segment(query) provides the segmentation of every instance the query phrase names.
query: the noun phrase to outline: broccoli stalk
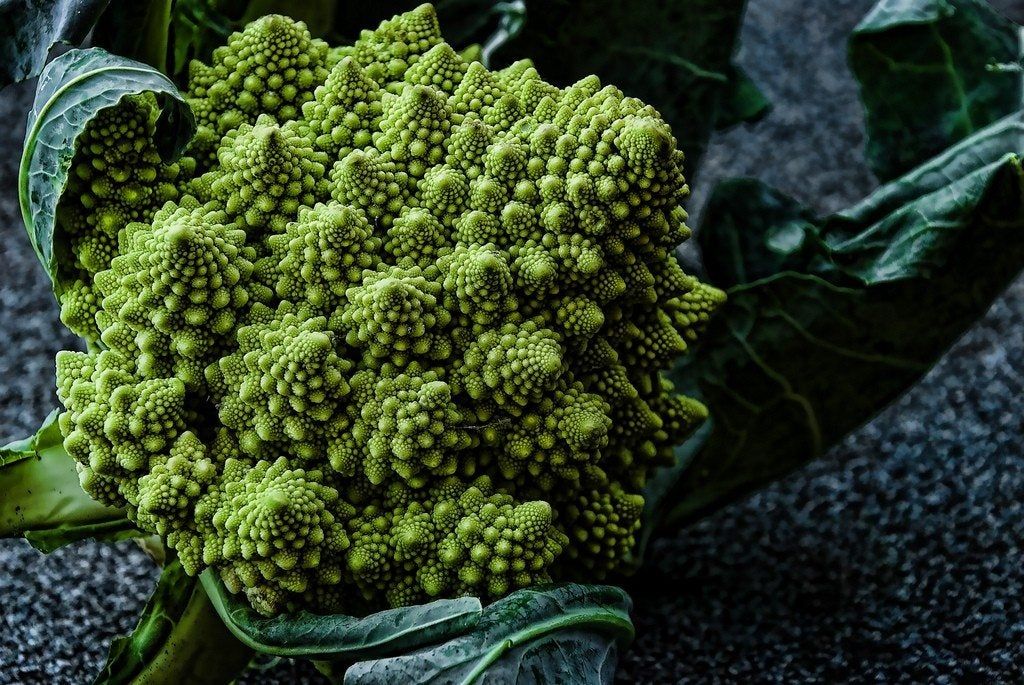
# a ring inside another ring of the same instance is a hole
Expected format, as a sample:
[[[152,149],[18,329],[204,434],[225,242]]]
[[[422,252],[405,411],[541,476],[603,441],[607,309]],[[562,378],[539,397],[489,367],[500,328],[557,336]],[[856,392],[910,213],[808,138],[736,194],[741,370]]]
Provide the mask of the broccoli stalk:
[[[247,666],[253,655],[253,650],[235,638],[222,620],[209,596],[197,579],[188,576],[179,562],[172,559],[166,565],[133,633],[129,637],[116,638],[112,643],[107,661],[96,682],[113,683],[132,683],[136,685],[174,685],[178,683],[195,683],[201,685],[221,685],[235,680]]]
[[[149,658],[144,668],[136,674],[133,683],[149,685],[175,685],[182,683],[201,685],[221,685],[235,680],[249,664],[254,652],[235,638],[221,619],[204,589],[197,584],[186,607],[156,653]],[[143,622],[150,617],[144,614]]]

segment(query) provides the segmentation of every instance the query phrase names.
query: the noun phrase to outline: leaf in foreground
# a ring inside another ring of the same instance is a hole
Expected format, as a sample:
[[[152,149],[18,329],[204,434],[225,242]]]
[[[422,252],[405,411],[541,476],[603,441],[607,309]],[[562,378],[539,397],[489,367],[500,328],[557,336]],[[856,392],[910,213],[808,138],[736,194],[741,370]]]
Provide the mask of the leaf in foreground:
[[[101,110],[116,104],[126,95],[152,92],[163,98],[163,107],[155,135],[162,154],[167,160],[176,157],[190,140],[195,128],[192,113],[174,85],[166,76],[146,65],[94,49],[69,51],[49,64],[40,77],[33,106],[29,114],[25,144],[19,174],[19,196],[23,218],[31,242],[58,294],[62,289],[59,270],[63,250],[55,219],[56,208],[67,181],[68,172],[74,153],[74,142],[92,118]]]
[[[177,560],[172,560],[164,569],[153,593],[143,611],[138,624],[130,636],[117,638],[112,642],[107,661],[95,681],[97,685],[145,684],[150,685],[221,685],[234,681],[245,668],[253,655],[252,650],[234,638],[224,625],[196,578],[187,576]]]
[[[629,645],[634,633],[629,614],[631,603],[624,591],[614,586],[563,585],[520,590],[486,607],[480,621],[472,631],[453,640],[409,654],[355,664],[345,673],[345,685],[383,685],[387,683],[549,683],[560,682],[586,685],[612,682],[619,648]]]
[[[400,654],[460,634],[472,628],[480,618],[481,602],[473,597],[439,600],[426,604],[388,610],[361,617],[342,615],[317,615],[304,611],[267,618],[255,612],[248,603],[235,598],[211,571],[202,573],[202,584],[219,615],[237,639],[259,652],[276,656],[331,660],[353,660]]]
[[[0,538],[24,538],[41,551],[48,553],[66,544],[90,538],[112,541],[133,537],[139,534],[122,510],[109,507],[90,498],[81,488],[74,460],[65,452],[55,410],[34,436],[0,447]]]
[[[716,423],[675,491],[669,522],[681,525],[806,463],[875,414],[918,380],[1024,268],[1024,176],[1019,155],[1024,149],[1024,116],[1018,113],[979,132],[847,210],[819,221],[804,207],[756,180],[729,181],[716,189],[705,212],[700,238],[711,282],[728,288],[729,300],[714,320],[699,350],[685,359],[672,374],[683,383],[697,383]]]

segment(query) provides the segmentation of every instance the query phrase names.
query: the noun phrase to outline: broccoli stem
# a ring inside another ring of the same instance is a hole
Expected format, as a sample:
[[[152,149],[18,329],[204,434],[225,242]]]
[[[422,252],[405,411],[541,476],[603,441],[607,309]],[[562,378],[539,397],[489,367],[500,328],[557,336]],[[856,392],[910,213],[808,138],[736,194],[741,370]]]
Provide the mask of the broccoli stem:
[[[220,618],[206,593],[197,582],[195,589],[187,606],[171,631],[166,637],[160,650],[147,660],[146,666],[131,679],[132,685],[178,685],[183,682],[198,685],[227,685],[235,680],[248,665],[254,654],[253,650],[234,637]]]
[[[63,449],[61,436],[54,412],[35,435],[0,448],[0,538],[24,537],[44,551],[50,551],[68,542],[89,537],[125,537],[133,528],[122,510],[106,506],[90,498],[81,488],[74,462]]]

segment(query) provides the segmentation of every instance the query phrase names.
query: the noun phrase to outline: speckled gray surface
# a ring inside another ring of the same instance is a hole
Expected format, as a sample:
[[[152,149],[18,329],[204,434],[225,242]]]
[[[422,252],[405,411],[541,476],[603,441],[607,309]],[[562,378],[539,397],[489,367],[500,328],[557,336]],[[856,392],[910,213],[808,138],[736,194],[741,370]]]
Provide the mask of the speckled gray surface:
[[[1024,281],[1019,280],[921,383],[896,404],[817,463],[651,548],[652,566],[633,585],[638,640],[621,661],[621,682],[1019,682],[1024,672],[1024,411]],[[844,67],[843,38],[872,3],[866,0],[750,0],[741,61],[777,106],[769,119],[754,128],[733,130],[715,139],[696,184],[695,207],[716,179],[734,175],[760,176],[821,210],[832,210],[863,195],[873,184],[860,159],[860,113],[854,86]],[[21,542],[0,541],[0,683],[80,683],[94,674],[113,635],[130,629],[158,573],[130,542],[111,546],[85,543],[43,557]],[[60,326],[43,277],[21,232],[13,183],[26,95],[10,89],[0,94],[0,264],[0,328],[6,336],[0,351],[0,437],[27,433],[52,407],[53,353],[75,342]],[[286,664],[245,677],[251,683],[319,682],[309,667]],[[1021,21],[1024,1],[1006,0],[996,3]]]

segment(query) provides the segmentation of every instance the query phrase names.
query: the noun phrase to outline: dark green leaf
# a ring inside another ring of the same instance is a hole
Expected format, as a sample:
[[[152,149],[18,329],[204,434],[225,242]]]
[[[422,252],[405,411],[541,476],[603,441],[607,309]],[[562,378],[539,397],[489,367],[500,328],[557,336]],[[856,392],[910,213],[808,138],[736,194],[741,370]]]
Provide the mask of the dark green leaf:
[[[710,281],[731,284],[729,298],[698,350],[673,372],[686,383],[697,383],[716,423],[673,495],[672,522],[688,521],[809,461],[880,410],[922,376],[940,356],[987,308],[1024,266],[1024,176],[1019,155],[1024,149],[1024,117],[1019,114],[994,124],[875,193],[853,208],[816,222],[809,211],[771,189],[751,181],[728,182],[715,190],[705,213],[699,238],[706,253],[736,246],[727,258],[708,260]]]
[[[728,74],[729,82],[728,88],[723,94],[720,110],[715,121],[716,129],[722,130],[741,123],[755,123],[765,117],[771,110],[770,102],[753,81],[745,72],[737,67],[733,66],[729,70]]]
[[[458,48],[474,42],[482,42],[493,29],[493,16],[498,5],[508,3],[501,3],[496,0],[438,0],[433,3],[438,15],[445,40]],[[395,10],[400,12],[415,6],[415,2],[407,2],[405,7]]]
[[[234,681],[251,659],[253,652],[230,634],[195,578],[187,576],[177,560],[172,560],[164,569],[134,631],[130,636],[117,638],[112,642],[106,663],[94,682],[98,685],[144,684],[149,685],[176,685],[183,683],[202,685],[221,685]]]
[[[81,489],[74,460],[64,451],[56,411],[49,416],[35,435],[0,448],[0,538],[23,537],[39,550],[47,553],[64,545],[88,538],[116,540],[132,537],[139,534],[122,510],[105,506],[92,499]]]
[[[238,20],[234,20],[220,8],[224,3],[215,3],[208,0],[175,0],[171,14],[169,43],[171,47],[171,55],[170,66],[172,75],[181,82],[185,81],[185,72],[191,59],[208,60],[214,48],[225,43],[232,31],[240,27]]]
[[[850,275],[865,283],[877,283],[915,277],[920,270],[926,275],[946,267],[950,260],[963,258],[956,253],[958,236],[957,231],[970,221],[974,207],[964,199],[979,197],[997,169],[1006,165],[1008,156],[1024,153],[1024,113],[1016,113],[982,130],[909,173],[898,181],[885,186],[860,203],[831,217],[822,234],[829,258]],[[917,230],[925,226],[932,230]]]
[[[427,604],[378,612],[361,618],[343,615],[319,615],[303,612],[267,618],[254,611],[249,604],[232,596],[211,571],[202,573],[203,586],[224,622],[238,639],[259,652],[280,656],[336,660],[352,660],[401,653],[460,634],[473,627],[480,617],[481,605],[477,598],[438,600]]]
[[[74,154],[74,141],[98,111],[116,104],[123,96],[151,91],[163,97],[163,111],[157,125],[156,136],[168,158],[178,155],[192,136],[195,126],[191,111],[171,81],[149,66],[94,49],[73,50],[57,58],[46,67],[40,78],[33,107],[29,114],[25,144],[19,175],[19,195],[24,222],[32,245],[59,293],[62,288],[58,266],[60,236],[55,234],[55,213],[59,198],[66,184],[68,171]]]
[[[805,263],[808,258],[804,253],[807,231],[812,228],[816,219],[811,212],[792,199],[768,187],[755,179],[729,179],[715,190],[713,222],[705,219],[703,225],[712,227],[700,235],[705,270],[711,275],[716,286],[724,288],[740,283],[747,283]]]
[[[867,154],[872,168],[882,181],[893,179],[967,136],[1017,110],[1022,102],[1021,39],[1018,26],[999,15],[985,0],[885,0],[879,3],[855,29],[849,43],[849,62],[859,83],[867,114],[868,143]]]
[[[295,20],[304,22],[312,34],[317,37],[323,37],[329,32],[333,24],[336,7],[339,3],[335,0],[248,0],[248,6],[240,19],[243,25],[268,14],[284,14]]]
[[[57,43],[76,45],[84,39],[109,0],[5,0],[0,3],[0,90],[12,83],[16,83],[38,75],[45,64],[50,49]]]
[[[526,17],[526,0],[439,0],[434,3],[445,40],[460,49],[474,43],[482,43],[483,63],[488,67],[493,53],[519,34],[525,25]]]
[[[476,627],[464,636],[416,652],[379,660],[358,663],[349,668],[344,677],[345,685],[381,685],[398,682],[405,683],[569,683],[585,685],[612,682],[619,648],[628,645],[634,633],[629,614],[631,603],[624,591],[614,587],[569,584],[520,590],[488,606]]]
[[[145,63],[162,72],[166,72],[168,40],[172,0],[149,0],[142,2],[135,0],[112,0],[107,9],[100,17],[93,34],[92,45],[104,49],[113,54]]]

